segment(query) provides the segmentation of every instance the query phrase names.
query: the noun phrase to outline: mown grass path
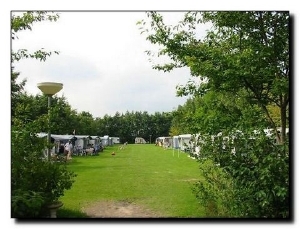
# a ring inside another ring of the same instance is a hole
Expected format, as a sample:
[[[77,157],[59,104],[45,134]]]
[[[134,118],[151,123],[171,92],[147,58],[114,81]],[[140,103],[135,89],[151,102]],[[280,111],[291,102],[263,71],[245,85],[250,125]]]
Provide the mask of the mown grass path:
[[[115,201],[125,201],[140,205],[159,213],[162,217],[204,217],[203,210],[199,205],[192,191],[193,184],[200,179],[199,174],[199,164],[194,160],[189,158],[187,154],[180,152],[178,158],[178,152],[171,149],[166,150],[157,146],[146,144],[128,144],[124,150],[119,150],[117,146],[108,147],[97,156],[75,157],[68,165],[69,169],[73,171],[77,174],[76,181],[73,185],[71,190],[67,190],[61,199],[64,204],[62,210],[81,211],[81,209],[95,202],[104,200]],[[114,151],[116,155],[110,155]]]

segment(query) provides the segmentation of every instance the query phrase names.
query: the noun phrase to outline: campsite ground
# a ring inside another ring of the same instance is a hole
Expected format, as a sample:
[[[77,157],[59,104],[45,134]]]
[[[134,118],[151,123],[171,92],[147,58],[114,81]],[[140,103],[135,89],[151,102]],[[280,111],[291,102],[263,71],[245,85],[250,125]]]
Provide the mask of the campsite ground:
[[[94,218],[159,218],[164,216],[162,215],[154,212],[142,206],[140,206],[136,204],[124,201],[99,201],[83,209],[83,212],[89,216],[87,217]]]
[[[63,217],[76,217],[75,212],[80,212],[84,214],[82,217],[101,218],[146,218],[191,217],[203,217],[203,209],[199,205],[193,191],[192,193],[193,184],[200,179],[199,174],[199,164],[185,153],[170,149],[166,150],[153,144],[128,144],[125,149],[120,150],[117,145],[108,147],[97,156],[76,156],[68,165],[69,169],[74,171],[77,175],[76,180],[71,189],[66,191],[61,200],[64,204],[57,214]]]

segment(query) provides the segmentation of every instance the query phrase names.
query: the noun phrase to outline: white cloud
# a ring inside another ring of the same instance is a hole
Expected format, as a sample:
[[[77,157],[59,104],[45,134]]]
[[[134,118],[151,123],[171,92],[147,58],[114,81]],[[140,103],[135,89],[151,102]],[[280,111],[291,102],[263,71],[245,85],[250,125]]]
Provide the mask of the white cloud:
[[[40,62],[36,60],[23,60],[15,64],[16,70],[21,72],[20,79],[27,78],[26,90],[33,94],[41,93],[36,86],[38,82],[49,81],[60,82],[64,84],[63,90],[56,95],[64,95],[71,106],[79,112],[84,111],[90,112],[95,117],[101,117],[107,114],[112,115],[117,112],[136,111],[146,111],[150,113],[168,111],[185,102],[186,98],[176,98],[176,85],[185,83],[189,77],[189,72],[186,68],[169,73],[165,73],[153,70],[145,52],[149,49],[155,50],[156,48],[146,41],[145,36],[140,34],[136,22],[147,17],[145,12],[60,12],[60,19],[56,22],[43,22],[34,24],[32,31],[23,31],[18,34],[19,39],[13,42],[12,47],[15,50],[26,47],[30,52],[42,48],[51,51],[59,51],[61,55],[53,55],[45,62]],[[166,14],[169,23],[178,21],[183,13],[170,12]]]

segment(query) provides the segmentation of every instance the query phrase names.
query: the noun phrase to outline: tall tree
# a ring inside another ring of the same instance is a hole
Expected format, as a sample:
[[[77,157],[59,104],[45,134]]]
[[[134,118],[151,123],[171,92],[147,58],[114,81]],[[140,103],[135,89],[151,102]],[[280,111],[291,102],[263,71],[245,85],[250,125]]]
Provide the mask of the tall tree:
[[[209,91],[203,96],[195,96],[187,100],[185,104],[178,107],[178,108],[174,113],[174,117],[172,121],[172,128],[178,129],[178,133],[189,133],[194,134],[199,133],[216,134],[225,129],[248,129],[254,126],[263,126],[267,124],[265,119],[263,119],[262,111],[254,104],[248,104],[241,94],[239,97],[228,92],[221,92]]]
[[[289,80],[290,76],[289,65],[289,40],[290,18],[288,12],[261,11],[219,12],[207,12],[188,12],[180,23],[174,27],[167,26],[164,22],[162,16],[156,12],[148,12],[147,14],[150,19],[150,29],[145,21],[140,21],[142,32],[148,33],[146,39],[152,43],[160,45],[159,55],[166,55],[172,59],[170,63],[154,65],[155,69],[166,71],[170,71],[175,68],[186,66],[190,68],[191,75],[201,79],[203,83],[199,86],[196,82],[189,82],[186,86],[178,87],[178,94],[203,94],[209,90],[222,91],[229,91],[235,94],[242,89],[248,92],[245,97],[252,104],[257,104],[263,111],[271,127],[276,131],[277,127],[270,113],[269,105],[277,106],[280,111],[281,135],[274,131],[279,141],[284,143],[286,136],[286,131],[289,103]],[[197,28],[200,23],[211,23],[212,27],[203,40],[199,38]]]
[[[93,116],[88,112],[82,112],[78,114],[77,117],[78,122],[77,123],[74,127],[74,130],[75,128],[77,134],[90,135],[96,135],[96,127],[94,124],[95,122]],[[72,127],[70,127],[71,129],[69,130],[73,131]]]

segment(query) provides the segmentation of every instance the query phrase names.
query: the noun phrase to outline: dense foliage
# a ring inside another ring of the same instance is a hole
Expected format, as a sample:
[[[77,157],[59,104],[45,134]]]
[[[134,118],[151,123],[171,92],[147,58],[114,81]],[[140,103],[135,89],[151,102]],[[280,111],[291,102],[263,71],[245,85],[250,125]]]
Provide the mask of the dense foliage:
[[[31,217],[45,217],[47,213],[44,212],[47,205],[59,200],[59,197],[63,196],[65,190],[70,189],[74,181],[75,174],[71,171],[68,170],[66,164],[62,164],[46,160],[43,151],[46,145],[45,139],[37,137],[34,133],[29,130],[24,129],[21,131],[16,130],[13,126],[11,137],[12,144],[11,151],[11,173],[12,217],[16,218]]]
[[[162,112],[164,113],[156,112],[153,114],[148,114],[148,112],[143,112],[139,111],[133,112],[128,112],[128,110],[125,114],[121,114],[117,112],[114,116],[110,116],[106,115],[102,118],[97,118],[95,122],[96,127],[97,135],[101,136],[105,135],[114,136],[119,136],[122,142],[134,143],[135,137],[143,137],[146,141],[150,142],[150,135],[153,143],[154,139],[161,136],[168,136],[170,127],[173,116],[171,112]]]
[[[70,106],[65,97],[61,97],[53,96],[51,103],[51,110],[50,114],[51,124],[51,132],[57,134],[71,134],[75,130],[78,135],[102,136],[107,135],[116,137],[120,137],[121,141],[124,142],[134,143],[135,137],[143,137],[146,141],[150,141],[150,134],[152,139],[152,140],[160,136],[168,136],[173,116],[172,112],[167,112],[150,114],[147,112],[138,111],[132,112],[127,111],[124,115],[117,112],[114,116],[105,115],[104,117],[94,117],[88,112],[81,112],[79,113]],[[12,99],[12,125],[17,125],[22,128],[28,126],[34,128],[39,132],[48,132],[48,116],[47,97],[42,95],[37,95],[35,96],[29,95],[25,92],[19,92],[16,99]]]
[[[290,202],[289,157],[289,144],[287,141],[284,145],[274,144],[274,137],[267,137],[262,129],[260,132],[255,131],[242,133],[241,131],[220,133],[211,137],[210,135],[204,136],[198,136],[196,140],[201,148],[201,153],[198,159],[201,164],[200,169],[205,180],[197,183],[195,190],[197,196],[201,204],[205,205],[211,211],[207,213],[222,217],[265,218],[285,218],[289,217],[290,211]]]
[[[176,135],[184,133],[203,133],[210,134],[227,129],[231,129],[235,128],[240,129],[246,129],[251,128],[254,126],[268,126],[268,122],[264,118],[262,112],[257,105],[248,103],[242,96],[239,97],[231,93],[209,91],[204,96],[195,96],[192,98],[188,99],[186,103],[178,108],[174,113],[172,121],[172,127],[176,127],[177,131]]]

